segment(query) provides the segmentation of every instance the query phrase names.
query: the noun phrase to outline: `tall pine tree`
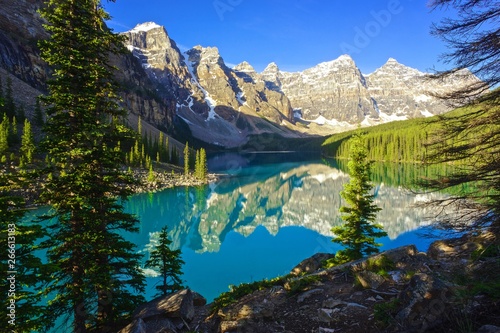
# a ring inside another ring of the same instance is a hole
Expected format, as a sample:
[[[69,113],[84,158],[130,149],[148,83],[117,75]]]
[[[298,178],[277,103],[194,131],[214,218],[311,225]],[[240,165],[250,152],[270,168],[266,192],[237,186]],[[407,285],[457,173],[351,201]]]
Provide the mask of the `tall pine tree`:
[[[190,151],[188,142],[186,142],[183,153],[184,159],[184,174],[185,176],[189,176],[189,172],[190,168],[189,163],[190,163],[189,158]]]
[[[35,143],[33,133],[31,127],[31,123],[26,118],[24,121],[23,132],[21,140],[21,144],[20,153],[21,153],[20,160],[20,166],[24,166],[33,162],[33,156],[35,149]]]
[[[45,121],[44,117],[44,113],[41,107],[39,98],[37,98],[35,104],[34,108],[34,112],[33,119],[34,125],[39,126],[43,126]]]
[[[0,158],[5,157],[8,152],[9,148],[9,144],[10,122],[6,114],[3,114],[3,118],[1,123],[0,124]]]
[[[133,215],[125,213],[121,201],[131,194],[125,185],[134,181],[121,170],[122,154],[117,148],[120,142],[133,136],[118,120],[126,114],[118,105],[117,86],[113,78],[114,69],[109,63],[109,54],[118,54],[123,49],[122,38],[109,30],[103,21],[110,18],[98,0],[47,0],[41,16],[48,22],[45,26],[51,37],[40,43],[43,58],[53,69],[53,76],[49,83],[49,94],[42,99],[47,107],[46,138],[43,144],[51,162],[46,184],[40,197],[53,207],[49,228],[50,239],[44,243],[49,261],[58,268],[45,292],[54,297],[49,302],[47,316],[53,319],[63,315],[68,316],[75,332],[105,332],[113,329],[120,324],[143,298],[137,294],[144,291],[144,277],[138,268],[140,257],[134,250],[134,245],[123,238],[123,231],[137,232],[137,220]]]
[[[166,225],[159,233],[159,237],[158,244],[154,247],[150,253],[150,259],[147,260],[145,266],[151,268],[159,270],[160,276],[162,279],[162,283],[155,288],[159,291],[158,295],[166,295],[182,289],[182,281],[180,277],[182,274],[182,266],[185,262],[180,258],[181,250],[174,250],[170,249],[172,241],[168,237],[168,229]]]
[[[47,282],[48,275],[42,262],[35,254],[37,248],[36,243],[45,236],[40,225],[22,220],[25,214],[25,201],[15,192],[27,186],[23,180],[27,178],[28,173],[23,173],[23,177],[19,177],[16,169],[4,159],[0,162],[0,246],[3,250],[0,259],[0,270],[6,274],[0,284],[0,293],[2,297],[0,309],[0,316],[4,319],[0,320],[0,332],[27,332],[36,331],[44,326],[41,317],[45,308],[41,304],[42,294],[39,292],[43,283]],[[8,134],[4,133],[4,138],[6,143]],[[6,118],[5,123],[9,123]]]
[[[10,120],[14,120],[13,119],[16,115],[16,106],[14,100],[12,88],[12,79],[8,76],[6,82],[6,87],[4,101],[4,108],[5,112]]]
[[[340,208],[340,212],[343,213],[342,218],[345,222],[343,225],[332,228],[332,232],[337,236],[332,241],[342,245],[346,248],[337,252],[335,260],[338,263],[359,259],[365,256],[378,252],[379,244],[375,242],[375,238],[382,237],[387,235],[379,224],[374,224],[379,207],[373,203],[375,197],[369,192],[373,189],[370,180],[370,164],[367,160],[367,150],[363,143],[363,139],[360,134],[356,134],[352,139],[350,158],[348,165],[350,178],[350,182],[344,185],[344,189],[341,193],[342,198],[346,201],[347,205]]]

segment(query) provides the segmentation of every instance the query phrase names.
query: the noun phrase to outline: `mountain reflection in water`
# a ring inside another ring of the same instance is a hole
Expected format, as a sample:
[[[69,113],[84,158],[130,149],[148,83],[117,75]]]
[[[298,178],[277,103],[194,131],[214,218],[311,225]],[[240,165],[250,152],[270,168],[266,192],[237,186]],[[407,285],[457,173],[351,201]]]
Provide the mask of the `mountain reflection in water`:
[[[340,194],[344,184],[349,180],[348,174],[321,161],[259,164],[248,163],[243,167],[233,167],[228,175],[209,185],[197,188],[176,188],[154,193],[133,196],[126,204],[126,209],[138,216],[141,222],[140,233],[127,236],[143,252],[147,253],[155,243],[160,229],[167,224],[173,248],[182,250],[186,264],[184,269],[186,284],[210,298],[227,289],[227,285],[265,278],[271,278],[285,273],[300,261],[317,252],[334,252],[340,248],[331,242],[331,228],[342,223],[338,209],[343,204]],[[429,199],[430,195],[416,195],[400,186],[388,186],[384,182],[374,183],[375,203],[382,209],[377,216],[377,222],[382,225],[389,236],[380,240],[386,248],[398,246],[403,242],[414,242],[420,250],[425,250],[430,242],[428,238],[419,238],[415,231],[424,226],[432,211],[415,207],[418,203]],[[203,292],[205,287],[211,290]]]

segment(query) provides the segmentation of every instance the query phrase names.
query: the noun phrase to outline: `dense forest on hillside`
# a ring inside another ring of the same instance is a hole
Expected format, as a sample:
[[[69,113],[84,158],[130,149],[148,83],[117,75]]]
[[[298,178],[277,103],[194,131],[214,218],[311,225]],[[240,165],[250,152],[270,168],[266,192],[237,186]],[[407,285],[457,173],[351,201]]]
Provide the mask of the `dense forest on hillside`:
[[[39,143],[45,136],[43,127],[47,117],[38,99],[33,100],[33,105],[28,107],[34,111],[28,114],[25,110],[26,106],[16,102],[13,97],[12,81],[10,77],[0,77],[0,98],[4,101],[0,106],[0,159],[2,163],[10,162],[13,166],[24,167],[36,160],[39,167],[46,162],[45,158],[46,154],[39,148]],[[169,144],[169,138],[165,133],[160,131],[158,137],[154,137],[150,131],[142,130],[142,121],[139,115],[136,132],[130,126],[126,125],[136,136],[120,143],[119,148],[123,156],[123,164],[130,167],[148,170],[162,170],[158,167],[163,163],[181,166],[185,164],[178,147]],[[206,154],[203,149],[189,149],[188,162],[190,171],[194,171],[194,177],[206,180]],[[203,155],[203,161],[200,160]],[[205,170],[200,173],[201,169]]]
[[[348,158],[351,143],[350,139],[355,132],[362,131],[364,134],[364,141],[368,149],[368,158],[373,161],[423,163],[426,159],[429,153],[428,146],[431,135],[441,127],[442,123],[437,116],[430,118],[420,118],[402,121],[387,123],[376,126],[336,134],[328,138],[322,145],[322,152],[324,156],[340,159],[344,159]],[[446,118],[453,118],[468,112],[468,108],[462,108],[450,112],[446,114]]]
[[[352,138],[355,133],[362,132],[364,143],[368,150],[368,159],[373,161],[373,182],[382,179],[393,184],[405,184],[409,187],[421,186],[428,189],[439,189],[460,198],[468,197],[474,202],[489,203],[495,200],[497,191],[489,183],[495,180],[495,160],[498,152],[497,141],[499,125],[495,123],[497,108],[491,106],[492,102],[498,100],[499,88],[486,94],[475,103],[440,116],[388,123],[377,126],[336,134],[327,139],[322,146],[322,152],[324,156],[336,159],[340,169],[345,170],[345,165],[352,146]],[[478,176],[471,177],[475,170],[486,164],[485,171]],[[399,164],[397,168],[390,164],[395,162]]]

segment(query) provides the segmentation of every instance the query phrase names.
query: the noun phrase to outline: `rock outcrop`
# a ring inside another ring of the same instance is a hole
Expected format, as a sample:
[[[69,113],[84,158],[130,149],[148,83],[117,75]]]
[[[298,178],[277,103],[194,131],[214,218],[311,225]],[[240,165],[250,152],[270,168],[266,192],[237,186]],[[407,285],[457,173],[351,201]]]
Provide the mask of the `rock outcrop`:
[[[333,61],[322,63],[312,68],[296,73],[280,72],[281,89],[290,100],[294,109],[300,109],[302,118],[309,120],[315,120],[321,117],[330,120],[334,119],[339,122],[356,123],[360,122],[367,117],[378,118],[374,105],[374,103],[369,94],[364,77],[351,57],[344,55]]]
[[[248,63],[232,69],[226,66],[217,48],[196,46],[182,54],[167,33],[165,28],[150,22],[139,25],[124,34],[127,36],[127,47],[139,61],[150,78],[157,81],[158,85],[173,95],[176,101],[176,114],[187,123],[193,136],[203,141],[226,147],[241,146],[247,142],[249,136],[264,133],[271,133],[286,136],[299,137],[300,135],[279,126],[284,122],[289,122],[292,113],[290,103],[282,92],[270,91]],[[270,125],[269,120],[277,125]]]
[[[16,90],[13,94],[17,105],[23,105],[26,109],[28,116],[32,113],[35,97],[47,92],[47,79],[50,75],[50,71],[46,63],[41,59],[38,41],[48,38],[48,34],[42,26],[44,22],[38,11],[43,5],[43,0],[21,0],[19,1],[4,1],[0,7],[0,68],[6,71],[2,73],[3,83],[8,76],[14,81],[18,80],[24,82],[16,87],[24,87]],[[130,54],[111,58],[110,62],[117,67],[116,76],[122,87],[121,96],[123,100],[123,105],[130,113],[130,125],[136,126],[136,118],[139,114],[144,121],[151,123],[157,128],[174,133],[174,120],[176,103],[172,93],[166,88],[150,78],[135,57]]]
[[[195,314],[200,315],[206,315],[206,300],[200,295],[188,289],[185,289],[169,295],[159,297],[149,302],[138,307],[132,316],[132,322],[118,333],[169,333],[184,332],[190,330],[190,323],[195,318]]]
[[[378,113],[381,118],[386,121],[422,117],[427,117],[432,115],[441,114],[449,110],[449,106],[442,100],[435,97],[434,94],[442,92],[450,91],[455,87],[466,84],[470,84],[477,82],[477,78],[468,71],[464,70],[445,80],[430,79],[428,73],[424,73],[412,68],[403,65],[399,63],[391,57],[384,65],[371,74],[365,76],[369,93],[373,99]]]
[[[37,11],[42,7],[43,2],[39,0],[20,0],[18,1],[2,1],[0,12],[0,67],[4,69],[25,82],[34,88],[42,91],[46,89],[46,82],[48,71],[47,65],[41,59],[37,44],[39,40],[47,38],[48,35],[42,26],[44,22]]]
[[[477,257],[477,249],[498,248],[498,240],[494,234],[486,233],[478,236],[465,236],[461,238],[436,242],[430,248],[428,254],[420,252],[412,245],[404,246],[365,258],[326,269],[319,263],[330,258],[332,254],[319,254],[303,261],[288,276],[266,282],[267,287],[247,289],[247,295],[224,295],[224,300],[234,299],[222,306],[217,302],[206,305],[201,297],[201,302],[193,301],[201,296],[187,289],[172,295],[159,298],[139,307],[134,314],[133,321],[120,333],[145,332],[183,332],[218,333],[241,332],[265,333],[280,332],[294,333],[311,332],[345,332],[349,333],[368,332],[457,332],[467,323],[468,332],[497,332],[500,324],[498,307],[494,292],[474,294],[472,286],[462,281],[475,281],[479,279],[484,283],[496,283],[495,274],[500,273],[498,250]],[[479,268],[477,264],[489,261],[489,269]],[[490,274],[489,279],[475,277],[475,274]],[[457,274],[464,274],[458,280]]]

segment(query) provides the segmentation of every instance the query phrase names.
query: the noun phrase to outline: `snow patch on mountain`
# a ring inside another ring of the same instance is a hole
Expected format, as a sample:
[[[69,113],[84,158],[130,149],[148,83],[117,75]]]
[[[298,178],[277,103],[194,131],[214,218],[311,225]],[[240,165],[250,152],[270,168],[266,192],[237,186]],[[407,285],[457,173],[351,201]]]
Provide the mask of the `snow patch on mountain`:
[[[406,115],[391,114],[391,115],[385,113],[380,111],[379,114],[380,117],[383,122],[399,121],[404,120],[408,120],[408,116]]]
[[[245,98],[245,93],[242,91],[241,91],[237,93],[236,97],[238,101],[241,105],[247,105],[246,101],[243,100],[244,96]]]
[[[144,22],[146,23],[139,24],[134,27],[130,32],[146,32],[156,28],[160,28],[162,27],[154,22]]]
[[[419,103],[420,102],[427,102],[431,100],[432,98],[429,96],[427,95],[421,94],[419,95],[414,97],[415,102]]]
[[[205,101],[209,107],[209,111],[207,119],[204,121],[208,121],[216,118],[217,115],[215,111],[215,107],[217,106],[217,102],[210,95],[207,90],[203,88],[197,79],[194,73],[194,64],[189,59],[189,54],[185,53],[183,54],[186,60],[185,62],[192,79],[191,79],[194,84],[203,92]],[[193,105],[191,101],[190,107],[189,106],[192,112],[192,110],[191,106]],[[191,100],[192,102],[192,98],[190,95]]]
[[[424,110],[419,111],[421,112],[422,116],[427,117],[431,117],[435,115],[431,113],[426,109]]]
[[[315,123],[319,125],[327,125],[333,127],[351,127],[352,125],[347,122],[341,121],[335,120],[337,119],[327,119],[323,116],[322,115],[313,120],[307,120],[314,123]]]

